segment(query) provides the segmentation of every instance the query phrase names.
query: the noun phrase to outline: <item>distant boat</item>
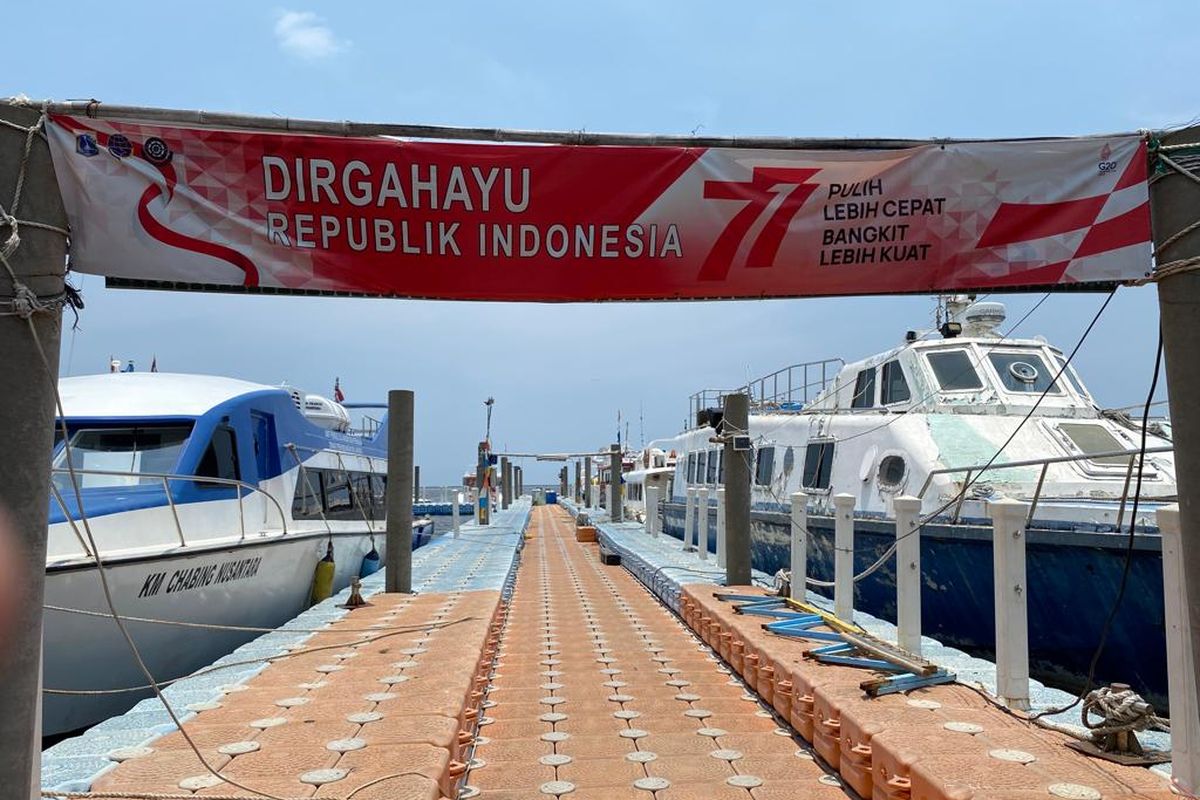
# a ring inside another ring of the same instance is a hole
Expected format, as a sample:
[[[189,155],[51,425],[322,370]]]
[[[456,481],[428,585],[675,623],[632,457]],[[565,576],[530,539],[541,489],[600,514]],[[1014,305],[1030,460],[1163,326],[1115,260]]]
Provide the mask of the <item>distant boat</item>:
[[[288,387],[279,388],[215,376],[130,372],[61,379],[60,383],[78,495],[73,486],[60,426],[56,429],[47,560],[44,687],[53,690],[107,690],[145,685],[146,679],[111,618],[84,528],[80,505],[97,544],[117,611],[123,616],[164,622],[130,621],[127,625],[156,681],[183,677],[258,634],[251,632],[162,624],[170,621],[271,628],[295,616],[309,604],[316,565],[332,547],[334,562],[333,592],[379,562],[363,560],[372,552],[385,555],[386,422],[365,433],[351,431],[349,413],[337,402]],[[148,692],[89,695],[44,694],[43,733],[48,735],[77,729],[126,710]],[[413,522],[414,547],[427,543],[434,529],[430,519]]]
[[[1028,600],[1031,665],[1037,676],[1069,689],[1081,686],[1121,580],[1131,521],[1136,525],[1128,587],[1096,673],[1098,682],[1129,682],[1160,708],[1166,708],[1166,658],[1161,544],[1153,512],[1176,500],[1175,468],[1168,423],[1148,426],[1147,451],[1136,520],[1132,519],[1141,433],[1139,408],[1130,416],[1101,410],[1061,351],[1041,338],[1002,338],[995,331],[1006,315],[1003,304],[993,302],[969,304],[956,297],[947,304],[945,334],[911,332],[904,343],[849,365],[837,359],[792,366],[737,389],[751,393],[752,554],[754,566],[769,573],[789,567],[791,493],[807,493],[810,578],[832,580],[834,562],[832,496],[847,492],[855,497],[855,573],[873,564],[896,541],[892,500],[901,494],[920,497],[923,517],[934,515],[921,532],[923,632],[948,644],[988,656],[995,642],[990,502],[1011,497],[1032,505],[1027,537]],[[667,531],[682,535],[685,488],[720,485],[724,475],[723,450],[710,440],[722,421],[719,390],[707,390],[691,396],[692,429],[650,446],[678,456],[665,513]],[[855,608],[895,620],[895,558],[855,585]],[[983,469],[1019,426],[1019,430],[989,468]],[[1044,391],[1046,395],[1027,422],[1021,422]]]

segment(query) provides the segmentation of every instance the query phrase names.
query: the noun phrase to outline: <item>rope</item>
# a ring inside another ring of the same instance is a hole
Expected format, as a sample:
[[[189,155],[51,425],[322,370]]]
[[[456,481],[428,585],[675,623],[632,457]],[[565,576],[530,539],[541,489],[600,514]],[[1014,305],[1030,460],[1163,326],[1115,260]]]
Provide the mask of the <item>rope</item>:
[[[1094,736],[1099,736],[1124,732],[1138,732],[1150,729],[1170,731],[1170,721],[1155,714],[1152,706],[1130,688],[1116,689],[1109,687],[1100,687],[1088,693],[1081,708],[1081,720],[1083,725],[1091,731]],[[1094,725],[1089,718],[1093,713],[1103,721]]]
[[[374,628],[291,628],[244,626],[171,620],[121,615],[123,620],[127,621],[193,628],[256,633],[307,633],[312,634],[333,632],[378,633],[393,632],[391,633],[414,632],[438,623],[414,623],[409,625],[390,627],[384,629]],[[59,606],[45,603],[42,608],[48,610],[109,619],[113,617],[111,613]]]
[[[63,800],[192,800],[202,796],[206,800],[260,800],[264,797],[269,797],[273,800],[339,800],[336,798],[319,796],[306,798],[288,798],[257,794],[247,795],[199,795],[190,792],[182,793],[163,793],[124,791],[106,791],[98,792],[41,790],[41,798],[59,798]]]

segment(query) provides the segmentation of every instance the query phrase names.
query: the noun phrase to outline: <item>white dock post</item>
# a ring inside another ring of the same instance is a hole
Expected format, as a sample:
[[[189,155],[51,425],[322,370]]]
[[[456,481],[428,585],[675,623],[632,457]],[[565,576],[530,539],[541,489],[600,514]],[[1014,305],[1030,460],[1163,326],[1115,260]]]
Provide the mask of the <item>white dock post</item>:
[[[696,494],[696,488],[687,486],[685,494],[685,514],[684,527],[682,539],[682,546],[685,551],[689,549],[694,523],[694,509]]]
[[[452,538],[458,538],[460,526],[460,504],[462,501],[462,495],[458,492],[454,492],[451,498],[451,503],[452,527],[453,531]]]
[[[921,592],[922,584],[919,518],[922,502],[918,497],[901,496],[894,499],[895,520],[897,545],[896,555],[897,611],[897,639],[899,647],[913,654],[921,655]]]
[[[855,498],[853,494],[841,493],[832,497],[835,508],[835,543],[834,576],[835,616],[844,621],[851,622],[853,618],[854,566],[854,510]]]
[[[646,530],[652,537],[657,538],[659,534],[658,526],[659,518],[659,487],[655,486],[647,486],[645,489],[645,505],[646,521],[645,519]]]
[[[1194,673],[1193,651],[1188,620],[1184,561],[1181,556],[1181,530],[1179,507],[1173,504],[1156,513],[1162,544],[1168,677],[1168,695],[1171,707],[1172,776],[1181,789],[1194,795],[1200,786],[1200,707],[1192,677]]]
[[[725,488],[718,488],[716,491],[716,546],[717,550],[716,557],[717,565],[720,569],[725,567],[725,517],[724,513],[725,497]]]
[[[790,568],[791,573],[790,586],[790,599],[802,602],[806,600],[807,566],[807,495],[803,492],[797,492],[790,495],[791,505]]]
[[[700,561],[707,561],[708,557],[709,500],[709,488],[702,487],[697,490],[697,545]]]
[[[1025,529],[1029,505],[1009,498],[990,503],[993,528],[997,695],[1004,704],[1011,708],[1026,710],[1030,708]]]

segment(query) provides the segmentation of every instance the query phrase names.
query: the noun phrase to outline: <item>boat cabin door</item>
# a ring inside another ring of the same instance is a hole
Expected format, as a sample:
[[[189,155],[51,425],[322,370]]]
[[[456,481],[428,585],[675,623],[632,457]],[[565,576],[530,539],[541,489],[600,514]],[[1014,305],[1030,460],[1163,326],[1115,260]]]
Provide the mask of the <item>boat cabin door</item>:
[[[262,489],[265,481],[280,476],[280,458],[275,426],[274,415],[251,409],[251,428],[256,470],[256,482]],[[279,525],[278,514],[272,515],[270,505],[263,497],[257,500],[262,507],[264,527],[272,523]]]

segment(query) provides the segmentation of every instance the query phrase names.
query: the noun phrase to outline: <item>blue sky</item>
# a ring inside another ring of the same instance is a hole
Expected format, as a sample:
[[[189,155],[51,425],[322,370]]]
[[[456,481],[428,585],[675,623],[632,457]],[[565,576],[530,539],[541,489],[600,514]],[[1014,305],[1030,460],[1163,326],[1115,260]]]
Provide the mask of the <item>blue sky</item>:
[[[1200,4],[1193,2],[971,2],[719,4],[704,2],[517,3],[149,3],[130,0],[117,6],[76,3],[24,4],[5,10],[12,36],[0,54],[0,93],[288,116],[509,127],[735,135],[985,137],[1104,133],[1185,123],[1200,115],[1200,87],[1194,79],[1200,42]],[[339,376],[350,400],[381,399],[389,387],[417,391],[417,456],[426,484],[455,480],[469,464],[483,428],[483,399],[495,396],[494,440],[502,447],[536,450],[591,448],[612,441],[620,408],[638,444],[643,416],[646,439],[680,430],[692,390],[731,385],[790,363],[834,356],[857,358],[893,344],[910,328],[929,324],[934,304],[927,298],[873,298],[715,303],[544,306],[336,299],[231,297],[105,290],[100,277],[81,278],[87,304],[78,331],[63,336],[63,372],[103,372],[110,354],[146,365],[155,354],[163,370],[210,372],[328,392]],[[1121,289],[1076,361],[1101,403],[1124,406],[1141,400],[1149,380],[1157,318],[1155,289]],[[1087,294],[1053,296],[1021,328],[1070,349],[1104,298]],[[1026,295],[1009,298],[1011,320],[1039,298]],[[527,482],[551,478],[557,467],[528,465]]]

